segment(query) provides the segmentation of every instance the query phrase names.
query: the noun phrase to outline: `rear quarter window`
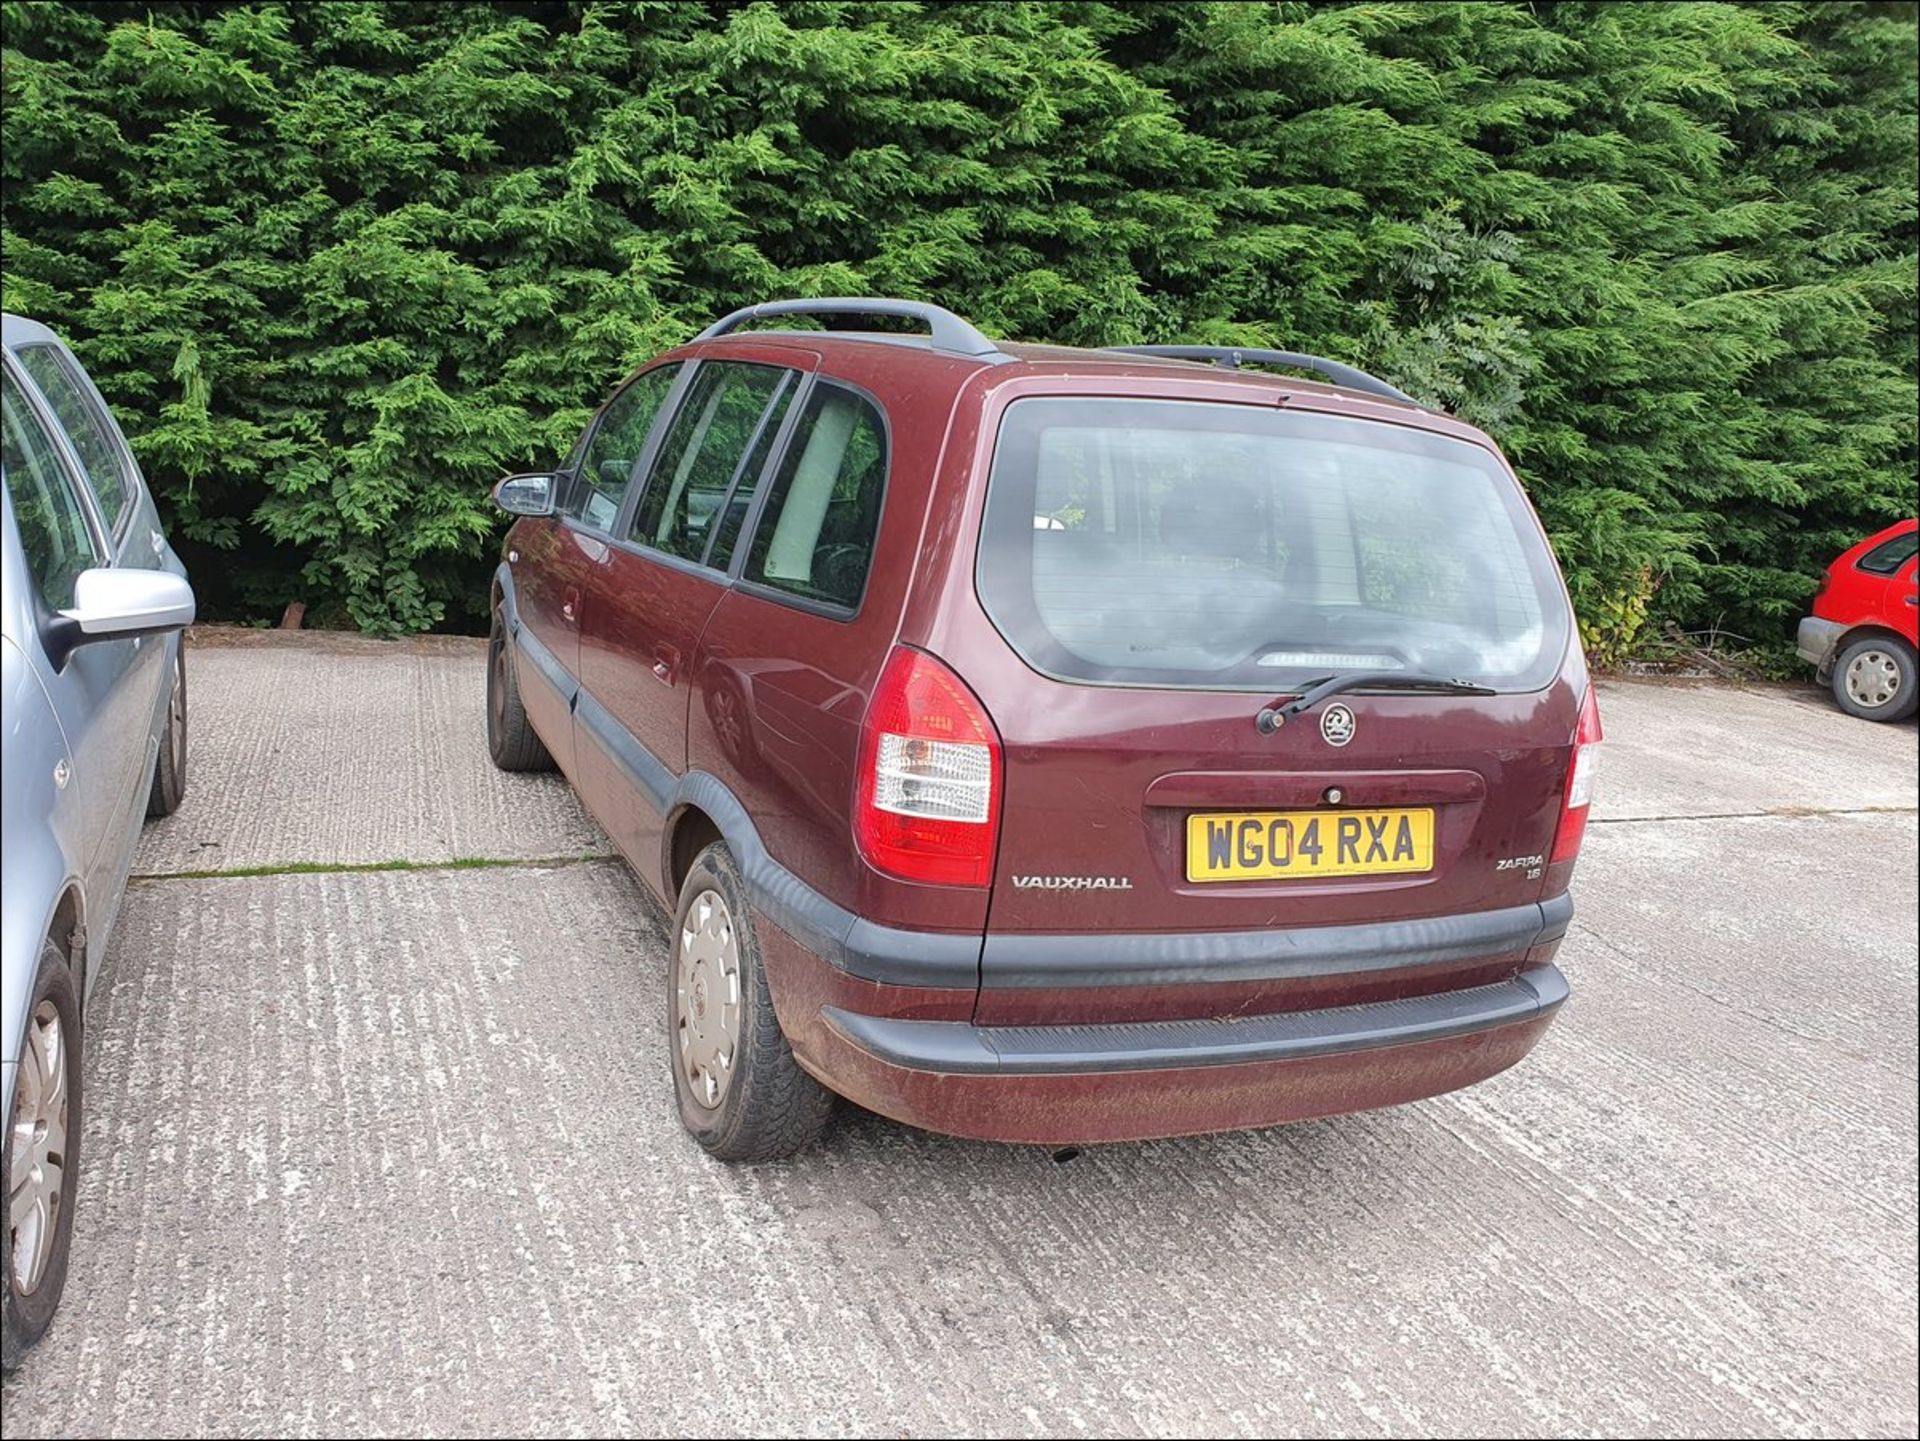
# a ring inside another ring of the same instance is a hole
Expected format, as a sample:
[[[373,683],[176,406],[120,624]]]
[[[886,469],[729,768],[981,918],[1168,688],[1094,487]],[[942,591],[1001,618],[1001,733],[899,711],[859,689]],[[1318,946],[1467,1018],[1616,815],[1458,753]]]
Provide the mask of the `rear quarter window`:
[[[1920,532],[1909,532],[1884,542],[1870,550],[1855,563],[1858,569],[1877,575],[1890,576],[1896,574],[1902,566],[1920,550]]]
[[[1291,683],[1358,668],[1434,672],[1512,690],[1538,689],[1556,674],[1571,632],[1567,605],[1549,554],[1519,488],[1491,453],[1476,445],[1404,426],[1201,401],[1031,398],[1009,406],[996,441],[977,577],[981,597],[996,625],[1028,663],[1055,677],[1092,683],[1281,691]]]
[[[885,487],[888,461],[886,425],[877,408],[860,394],[823,381],[815,386],[797,422],[767,496],[745,568],[745,578],[812,602],[847,610],[858,608],[870,569]]]

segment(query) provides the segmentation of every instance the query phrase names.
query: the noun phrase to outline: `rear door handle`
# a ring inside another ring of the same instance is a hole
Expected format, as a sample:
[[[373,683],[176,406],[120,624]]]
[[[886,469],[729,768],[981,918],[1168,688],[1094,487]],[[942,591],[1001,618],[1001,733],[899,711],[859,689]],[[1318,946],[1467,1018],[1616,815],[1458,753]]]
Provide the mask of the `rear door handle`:
[[[561,611],[563,619],[570,624],[577,626],[580,596],[578,587],[569,587],[564,591]]]
[[[653,675],[665,684],[671,685],[675,682],[679,659],[677,648],[663,644],[655,647],[652,668]]]

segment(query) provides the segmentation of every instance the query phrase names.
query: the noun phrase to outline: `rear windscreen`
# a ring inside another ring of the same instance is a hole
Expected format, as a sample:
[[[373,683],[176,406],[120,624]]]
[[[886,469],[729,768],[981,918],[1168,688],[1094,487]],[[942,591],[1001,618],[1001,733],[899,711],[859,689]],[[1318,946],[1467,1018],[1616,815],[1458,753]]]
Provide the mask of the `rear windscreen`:
[[[1477,446],[1408,427],[1234,404],[1127,399],[1029,398],[1008,407],[996,442],[978,569],[980,597],[997,626],[1026,661],[1049,675],[1098,683],[1280,691],[1292,682],[1361,668],[1436,673],[1512,690],[1538,689],[1553,678],[1568,641],[1569,619],[1563,590],[1523,494],[1492,453]]]

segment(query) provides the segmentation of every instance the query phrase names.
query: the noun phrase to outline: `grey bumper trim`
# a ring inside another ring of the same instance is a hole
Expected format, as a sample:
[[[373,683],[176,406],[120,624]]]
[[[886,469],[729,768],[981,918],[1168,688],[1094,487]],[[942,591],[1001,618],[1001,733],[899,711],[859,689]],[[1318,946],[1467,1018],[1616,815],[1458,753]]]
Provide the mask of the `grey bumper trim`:
[[[516,612],[509,622],[512,629],[514,658],[528,663],[532,670],[560,699],[563,704],[571,704],[578,688],[577,682],[547,646],[519,621]]]
[[[947,1074],[1058,1075],[1174,1069],[1295,1060],[1445,1039],[1534,1021],[1553,1014],[1569,996],[1568,984],[1559,969],[1547,964],[1500,983],[1418,997],[1319,1010],[1239,1018],[1091,1025],[980,1027],[964,1022],[892,1020],[825,1007],[823,1017],[844,1038],[881,1061],[910,1070]]]
[[[1801,619],[1798,626],[1796,640],[1797,653],[1801,659],[1824,671],[1831,661],[1838,643],[1847,628],[1844,624],[1809,615]]]
[[[1346,925],[1249,931],[1050,936],[1000,933],[988,935],[983,952],[981,985],[988,989],[1113,987],[1267,981],[1412,967],[1517,953],[1564,935],[1572,915],[1571,895],[1565,893],[1542,902],[1450,916]]]

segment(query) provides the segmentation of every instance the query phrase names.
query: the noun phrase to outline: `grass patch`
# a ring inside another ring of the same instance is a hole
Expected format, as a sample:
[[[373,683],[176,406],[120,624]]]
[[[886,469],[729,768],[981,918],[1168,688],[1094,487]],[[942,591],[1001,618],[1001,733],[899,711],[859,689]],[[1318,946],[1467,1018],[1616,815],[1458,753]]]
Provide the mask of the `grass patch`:
[[[600,853],[582,853],[569,855],[524,858],[457,857],[447,861],[418,861],[398,859],[359,863],[295,862],[249,866],[131,874],[130,881],[264,877],[285,875],[417,871],[471,870],[500,868],[561,866],[613,861],[617,856]]]

